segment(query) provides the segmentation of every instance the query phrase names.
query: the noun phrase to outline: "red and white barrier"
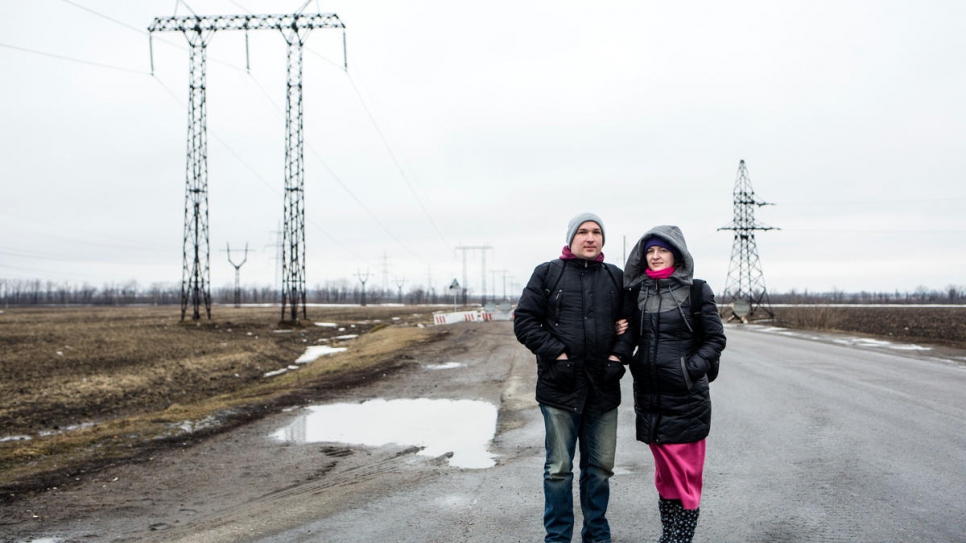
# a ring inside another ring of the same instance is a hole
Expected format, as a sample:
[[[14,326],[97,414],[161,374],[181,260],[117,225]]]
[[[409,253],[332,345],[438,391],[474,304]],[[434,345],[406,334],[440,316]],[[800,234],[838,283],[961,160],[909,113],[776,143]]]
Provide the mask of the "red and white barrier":
[[[452,324],[460,322],[481,322],[507,320],[512,320],[512,313],[504,311],[468,311],[444,313],[434,315],[434,324],[439,325]]]
[[[460,322],[471,322],[482,321],[483,319],[479,311],[466,311],[462,312],[456,312],[437,314],[434,317],[434,321],[436,325],[452,324]]]

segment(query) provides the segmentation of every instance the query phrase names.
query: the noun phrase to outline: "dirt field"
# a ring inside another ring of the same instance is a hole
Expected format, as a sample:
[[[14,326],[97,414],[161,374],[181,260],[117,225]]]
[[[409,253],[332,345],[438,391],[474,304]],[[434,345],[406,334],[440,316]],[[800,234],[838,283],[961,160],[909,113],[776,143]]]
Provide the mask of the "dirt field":
[[[326,389],[351,386],[368,378],[373,370],[391,371],[409,346],[438,338],[441,331],[423,326],[432,322],[432,308],[382,307],[310,308],[307,321],[298,328],[280,326],[277,308],[215,308],[212,321],[181,322],[178,307],[6,309],[0,316],[0,504],[26,492],[42,489],[70,472],[142,456],[189,437],[195,439],[242,424],[301,401],[307,395],[322,395]],[[271,378],[264,375],[291,367],[309,346],[346,347],[349,352]]]
[[[895,341],[934,344],[957,348],[966,348],[966,308],[960,306],[906,307],[880,307],[854,306],[848,307],[801,306],[774,308],[777,325],[792,328],[856,333]]]
[[[0,505],[49,487],[71,473],[149,456],[152,452],[222,432],[297,404],[325,399],[326,391],[348,388],[403,364],[416,346],[442,339],[447,327],[432,327],[432,307],[340,307],[310,308],[308,320],[299,328],[279,326],[277,309],[215,307],[212,321],[180,322],[179,307],[165,307],[8,309],[0,314],[0,429]],[[776,308],[776,324],[789,327],[849,332],[901,341],[966,348],[966,308]],[[265,374],[289,368],[311,346],[348,347],[348,352],[270,378]]]

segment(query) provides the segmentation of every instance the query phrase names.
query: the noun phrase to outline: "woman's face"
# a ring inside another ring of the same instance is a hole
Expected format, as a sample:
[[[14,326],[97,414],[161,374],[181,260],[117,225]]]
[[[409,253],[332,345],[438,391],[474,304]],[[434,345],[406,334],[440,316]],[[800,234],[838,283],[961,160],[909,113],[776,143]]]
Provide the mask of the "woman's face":
[[[664,247],[656,246],[651,246],[647,251],[645,256],[647,264],[650,270],[655,271],[659,271],[674,266],[674,257],[673,253]]]

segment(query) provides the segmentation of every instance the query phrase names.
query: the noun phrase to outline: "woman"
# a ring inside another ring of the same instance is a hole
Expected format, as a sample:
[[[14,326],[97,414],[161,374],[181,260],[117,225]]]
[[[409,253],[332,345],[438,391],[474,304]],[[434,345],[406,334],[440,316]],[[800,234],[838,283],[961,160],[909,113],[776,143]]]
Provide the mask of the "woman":
[[[693,261],[680,228],[666,225],[653,228],[642,237],[631,251],[624,273],[624,287],[631,290],[629,299],[637,301],[637,310],[629,327],[638,349],[629,365],[633,376],[637,439],[648,444],[654,457],[656,486],[659,494],[659,507],[663,530],[659,543],[691,542],[698,518],[705,453],[705,441],[710,429],[711,413],[708,372],[713,366],[715,370],[726,340],[711,288],[705,283],[697,300],[691,300]]]

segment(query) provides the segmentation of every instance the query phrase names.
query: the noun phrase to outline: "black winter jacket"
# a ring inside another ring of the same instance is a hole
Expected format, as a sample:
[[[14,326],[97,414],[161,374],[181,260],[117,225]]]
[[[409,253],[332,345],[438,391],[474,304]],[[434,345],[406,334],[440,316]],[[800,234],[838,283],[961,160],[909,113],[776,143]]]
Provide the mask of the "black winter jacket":
[[[546,262],[536,267],[514,311],[514,331],[517,339],[536,355],[538,378],[535,399],[542,404],[581,413],[592,388],[596,403],[604,410],[616,408],[621,402],[620,379],[625,372],[624,364],[607,359],[613,354],[628,361],[632,347],[631,334],[616,335],[615,322],[622,317],[621,311],[623,275],[620,269],[613,265],[579,259]],[[555,360],[563,352],[567,352],[568,360]],[[562,269],[550,269],[562,264]]]
[[[712,361],[718,360],[727,343],[711,287],[705,283],[700,301],[690,300],[692,260],[679,229],[675,227],[657,227],[644,236],[630,253],[624,285],[631,288],[629,296],[636,300],[638,308],[630,326],[637,348],[630,367],[634,380],[634,391],[637,440],[657,444],[697,442],[709,436],[711,420],[711,399],[707,373]],[[652,280],[643,273],[644,264],[642,250],[647,240],[655,235],[668,241],[678,249],[681,258],[673,275],[668,279]],[[703,331],[701,337],[695,337],[691,306],[699,302]]]

